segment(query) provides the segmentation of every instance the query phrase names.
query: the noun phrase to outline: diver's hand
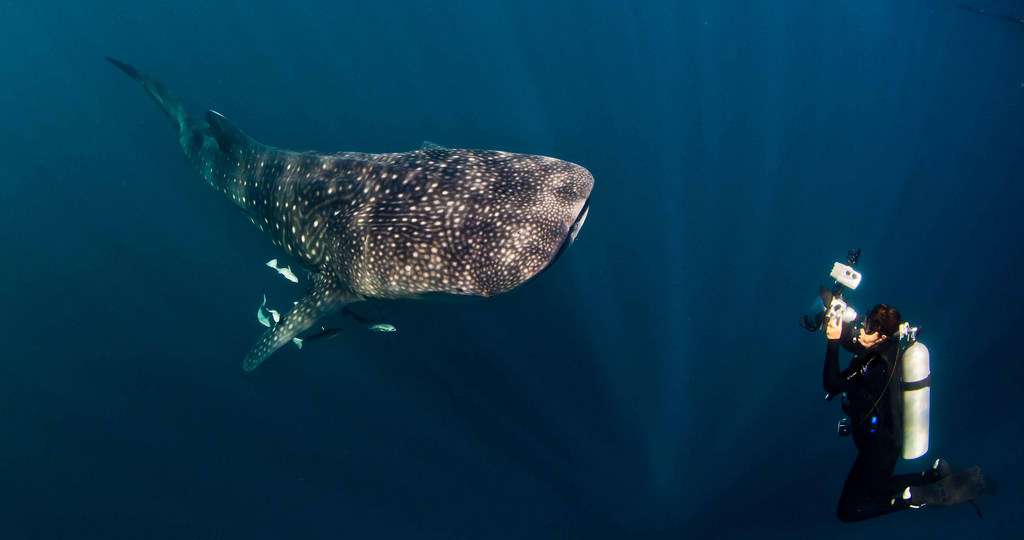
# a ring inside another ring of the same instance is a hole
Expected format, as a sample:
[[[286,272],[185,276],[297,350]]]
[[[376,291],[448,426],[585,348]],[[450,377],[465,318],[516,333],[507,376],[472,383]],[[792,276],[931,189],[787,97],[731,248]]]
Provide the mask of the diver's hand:
[[[842,318],[838,317],[829,319],[826,329],[826,334],[829,340],[837,340],[841,338],[842,332]]]

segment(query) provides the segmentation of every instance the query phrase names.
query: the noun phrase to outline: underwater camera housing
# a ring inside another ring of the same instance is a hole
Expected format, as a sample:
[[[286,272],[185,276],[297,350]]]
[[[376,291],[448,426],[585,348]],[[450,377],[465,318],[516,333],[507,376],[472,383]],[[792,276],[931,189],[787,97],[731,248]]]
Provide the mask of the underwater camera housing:
[[[832,298],[832,301],[826,313],[825,318],[831,321],[838,318],[847,323],[851,323],[857,319],[857,312],[843,300],[837,296]]]
[[[846,289],[855,290],[861,282],[862,276],[855,268],[862,250],[852,248],[848,253],[846,264],[838,262],[834,263],[830,276],[835,280],[832,290],[822,287],[819,292],[820,300],[815,302],[810,312],[800,318],[799,322],[800,326],[812,332],[817,331],[826,320],[833,320],[840,319],[844,322],[851,323],[857,319],[857,312],[849,306],[843,294]]]

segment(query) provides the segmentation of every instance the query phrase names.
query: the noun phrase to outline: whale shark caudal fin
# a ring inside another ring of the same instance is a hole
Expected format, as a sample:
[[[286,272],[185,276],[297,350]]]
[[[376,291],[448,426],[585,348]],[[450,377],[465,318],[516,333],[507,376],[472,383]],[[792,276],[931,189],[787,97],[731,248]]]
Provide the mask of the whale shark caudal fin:
[[[107,56],[108,61],[140,83],[177,127],[180,133],[187,129],[193,122],[183,107],[167,88],[144,73],[132,66]]]
[[[310,328],[317,320],[334,312],[349,303],[360,300],[358,296],[341,288],[330,278],[322,273],[310,273],[308,279],[308,294],[301,300],[284,316],[279,323],[269,328],[252,348],[243,362],[244,371],[252,371],[278,349],[286,344],[300,333]]]
[[[165,86],[150,77],[129,64],[107,57],[108,61],[139,82],[178,128],[180,134],[184,133],[194,127],[207,127],[199,120],[189,116],[184,108]],[[221,151],[230,154],[236,154],[251,150],[253,146],[263,146],[247,136],[223,116],[215,111],[206,111],[205,120],[209,127],[209,134],[212,134]]]

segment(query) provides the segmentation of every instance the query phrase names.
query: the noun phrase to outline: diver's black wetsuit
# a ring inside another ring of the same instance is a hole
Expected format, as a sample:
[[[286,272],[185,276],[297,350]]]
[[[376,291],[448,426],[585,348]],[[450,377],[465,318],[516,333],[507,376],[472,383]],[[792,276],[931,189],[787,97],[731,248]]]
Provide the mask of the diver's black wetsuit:
[[[907,508],[909,504],[900,497],[907,486],[928,484],[937,480],[931,472],[892,476],[902,445],[902,402],[899,389],[900,377],[898,373],[891,377],[899,348],[898,338],[892,337],[867,348],[853,341],[853,329],[844,323],[841,339],[828,341],[823,374],[824,388],[832,397],[845,391],[849,400],[849,414],[853,438],[858,450],[858,456],[846,479],[837,510],[839,520],[846,522],[863,520]],[[857,355],[846,370],[840,372],[838,361],[840,345]],[[895,504],[889,502],[895,497]]]

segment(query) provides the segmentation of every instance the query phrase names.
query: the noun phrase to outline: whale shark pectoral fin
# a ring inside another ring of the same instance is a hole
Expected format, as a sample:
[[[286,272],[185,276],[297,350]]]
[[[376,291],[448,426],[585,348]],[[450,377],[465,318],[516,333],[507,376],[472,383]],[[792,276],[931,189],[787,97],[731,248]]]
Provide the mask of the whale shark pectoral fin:
[[[333,279],[322,273],[311,273],[309,277],[309,292],[283,317],[280,322],[266,330],[259,340],[252,348],[243,362],[244,371],[252,371],[278,349],[309,328],[319,319],[332,313],[349,303],[361,300],[357,295],[339,286]]]
[[[256,142],[245,134],[222,115],[214,111],[210,110],[205,113],[205,118],[221,151],[231,154],[237,153],[245,150],[257,144]]]

